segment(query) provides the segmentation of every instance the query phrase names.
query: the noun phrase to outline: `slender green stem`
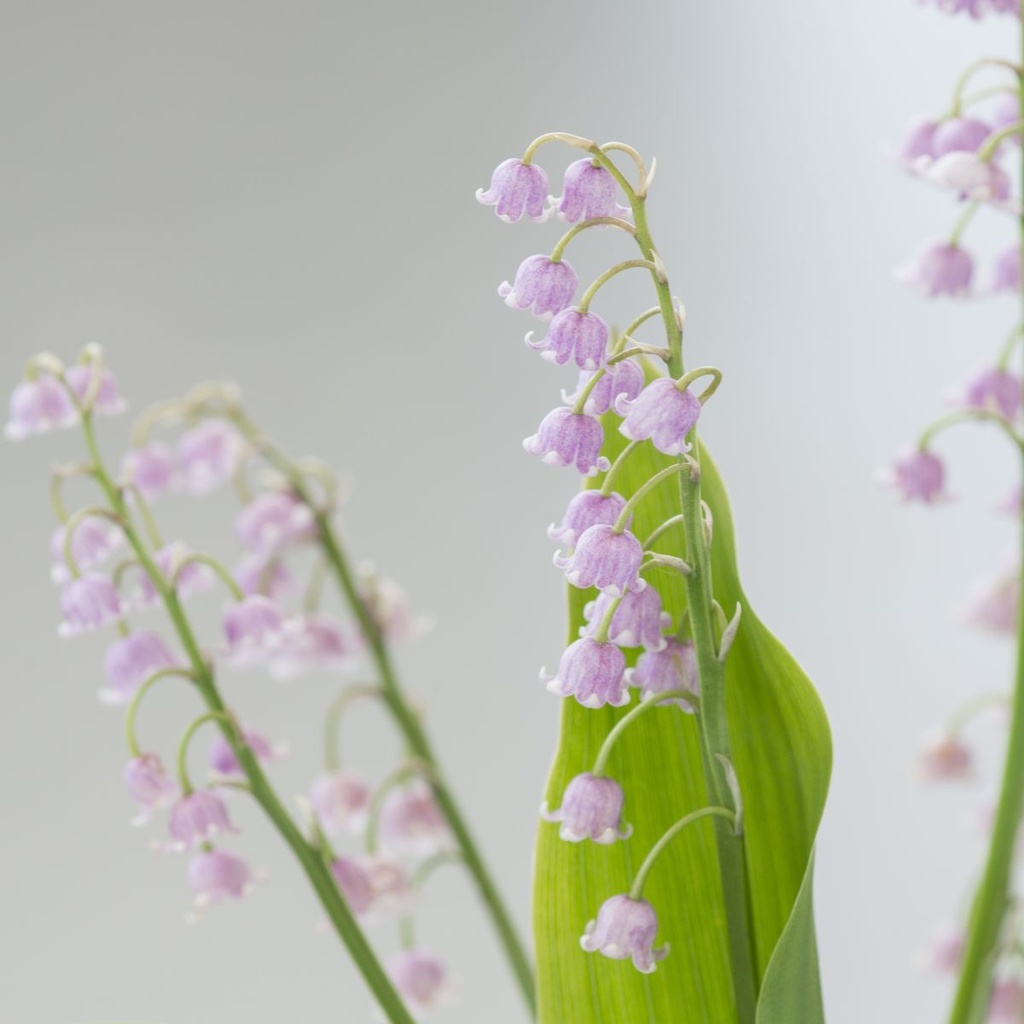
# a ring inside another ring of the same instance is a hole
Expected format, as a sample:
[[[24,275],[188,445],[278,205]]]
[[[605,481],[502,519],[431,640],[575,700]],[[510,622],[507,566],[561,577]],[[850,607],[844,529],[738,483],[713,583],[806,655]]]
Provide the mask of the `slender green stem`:
[[[625,595],[621,594],[611,598],[605,611],[593,634],[593,639],[602,643],[607,642],[612,621],[617,610]]]
[[[187,766],[188,752],[192,739],[197,731],[205,724],[209,722],[215,722],[226,723],[237,737],[234,720],[228,711],[208,711],[193,721],[188,727],[183,735],[178,747],[177,765],[179,781],[183,795],[187,795],[193,792],[193,788]]]
[[[600,489],[600,494],[605,497],[609,496],[612,492],[613,488],[613,483],[629,455],[637,449],[642,442],[638,441],[631,441],[616,458],[606,473],[602,482]]]
[[[222,721],[222,732],[234,751],[254,797],[298,860],[336,931],[391,1024],[415,1024],[340,892],[334,879],[318,850],[305,839],[279,799],[250,748],[239,741],[233,728]],[[82,416],[83,434],[97,478],[112,507],[125,518],[124,532],[140,563],[153,581],[189,658],[197,687],[210,711],[227,713],[210,667],[206,662],[177,595],[164,581],[147,548],[127,518],[123,497],[104,467],[97,445],[91,415]]]
[[[997,364],[998,368],[1005,371],[1011,362],[1014,351],[1024,336],[1024,324],[1018,324],[1008,335],[1001,351]]]
[[[948,244],[951,246],[958,246],[964,232],[982,206],[981,202],[971,202],[957,220],[951,233]]]
[[[586,220],[576,224],[566,232],[556,245],[551,254],[551,261],[556,262],[560,261],[565,250],[570,241],[583,231],[596,226],[613,226],[625,231],[631,235],[635,235],[634,226],[627,221],[611,216],[604,216]]]
[[[363,698],[381,697],[382,692],[379,686],[348,686],[329,704],[324,721],[324,756],[326,768],[330,771],[337,771],[341,768],[340,751],[340,728],[342,717],[350,705]]]
[[[126,711],[125,722],[125,736],[130,753],[133,758],[141,756],[141,748],[138,743],[136,725],[137,715],[143,698],[150,689],[161,679],[169,677],[180,677],[195,683],[195,677],[189,669],[182,667],[174,666],[158,670],[145,679],[132,696]]]
[[[169,584],[172,589],[176,588],[184,570],[191,564],[204,565],[210,568],[224,584],[236,602],[242,601],[245,597],[245,593],[227,568],[214,557],[203,553],[191,553],[184,557],[174,568]]]
[[[620,262],[599,275],[583,294],[578,307],[579,313],[587,313],[590,304],[599,289],[618,274],[630,269],[645,269],[657,274],[657,265],[647,259],[635,259]]]
[[[607,372],[606,367],[599,367],[593,374],[581,391],[572,408],[573,414],[579,415],[584,412],[587,401],[595,387]]]
[[[677,514],[664,521],[649,535],[643,543],[643,547],[645,551],[650,549],[654,542],[661,538],[664,534],[676,526],[683,523],[685,517],[681,514]]]
[[[673,699],[697,700],[690,690],[679,688],[663,691],[649,696],[623,716],[607,734],[596,756],[591,773],[596,776],[603,776],[607,762],[615,745],[624,732],[640,717],[653,708]]]
[[[664,480],[673,475],[687,471],[690,467],[685,463],[680,462],[671,465],[657,472],[635,491],[626,503],[616,520],[612,528],[615,533],[622,533],[625,529],[627,522],[640,501]]]
[[[726,807],[708,806],[690,813],[669,828],[649,851],[637,873],[628,896],[634,900],[640,900],[648,876],[659,856],[677,835],[690,825],[704,818],[713,816],[724,819],[735,828],[736,816],[734,811]]]
[[[1010,706],[1007,749],[1000,793],[996,809],[986,865],[975,895],[969,919],[956,991],[949,1019],[950,1024],[975,1024],[984,1016],[990,997],[994,958],[1010,899],[1014,854],[1024,806],[1024,600],[1018,610],[1015,683]],[[1020,109],[1024,113],[1024,79],[1020,79]],[[1020,245],[1024,256],[1024,217],[1020,223]],[[1024,479],[1024,459],[1020,470]],[[1024,17],[1024,1],[1020,11]]]
[[[701,684],[701,710],[702,760],[709,799],[718,805],[735,810],[734,800],[720,757],[733,764],[726,717],[724,666],[719,662],[712,617],[712,587],[710,558],[702,522],[699,450],[695,430],[690,433],[693,450],[690,458],[691,472],[679,474],[681,506],[686,537],[686,556],[691,570],[685,577],[688,610]],[[715,833],[723,896],[734,995],[738,1024],[753,1024],[756,1014],[758,982],[746,869],[744,839],[720,819],[716,818]],[[670,352],[667,372],[676,380],[684,375],[682,325],[664,274],[652,271],[652,281],[657,294]],[[661,266],[648,225],[645,198],[634,195],[631,199],[640,253],[655,266]]]
[[[1024,451],[1024,440],[1017,433],[1012,423],[1001,413],[993,409],[972,408],[953,411],[937,419],[923,431],[918,441],[918,446],[921,451],[925,451],[935,436],[951,427],[967,422],[989,422],[997,425],[1019,450]]]
[[[632,321],[623,332],[623,337],[631,337],[638,328],[644,323],[650,319],[659,315],[661,311],[660,307],[655,306],[650,308],[641,314]]]

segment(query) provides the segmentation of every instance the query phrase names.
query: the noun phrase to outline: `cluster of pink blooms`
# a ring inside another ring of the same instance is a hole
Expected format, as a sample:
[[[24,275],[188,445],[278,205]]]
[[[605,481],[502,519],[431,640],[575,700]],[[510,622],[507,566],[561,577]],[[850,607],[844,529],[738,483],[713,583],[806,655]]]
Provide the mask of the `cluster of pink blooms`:
[[[914,260],[897,272],[897,277],[929,297],[1010,294],[1019,303],[1021,291],[1020,200],[1014,169],[1019,166],[1022,123],[1017,70],[1005,60],[977,61],[961,79],[951,108],[943,116],[922,118],[911,126],[898,154],[906,171],[952,192],[961,210],[950,236],[925,246]],[[979,422],[997,426],[1015,445],[1024,444],[1021,374],[1017,369],[1024,326],[1017,323],[993,362],[977,367],[949,397],[951,410],[927,427],[916,445],[907,447],[884,474],[884,479],[905,501],[931,505],[950,500],[945,463],[932,444],[943,431],[961,423]],[[948,726],[925,738],[917,762],[918,775],[927,782],[975,779],[975,755],[963,732],[975,713],[993,702],[973,698]],[[1019,561],[973,586],[961,612],[964,621],[986,632],[1014,637],[1018,630],[1021,574]],[[1020,1020],[1024,1009],[1024,966],[1012,935],[1002,945],[987,1016],[992,1021]],[[1012,232],[1005,248],[995,253],[984,273],[976,274],[974,257],[960,242],[975,214],[987,208],[1005,216]],[[946,925],[935,935],[921,961],[928,970],[954,974],[961,964],[965,933],[960,926]],[[976,18],[990,12],[1020,14],[1017,0],[936,0],[935,6],[952,13],[965,12]],[[994,74],[993,87],[967,93],[973,77],[982,71]],[[1019,492],[997,507],[1019,519],[1021,512]]]
[[[285,748],[227,714],[207,714],[186,731],[179,760],[184,767],[193,731],[207,719],[229,719],[234,740],[218,733],[208,751],[208,782],[195,789],[185,769],[175,778],[157,753],[139,747],[134,734],[134,711],[147,690],[166,675],[196,682],[195,666],[184,653],[181,634],[172,643],[154,628],[133,628],[128,619],[162,606],[168,596],[177,609],[224,582],[234,598],[222,614],[222,635],[201,653],[207,670],[264,668],[277,679],[313,672],[351,674],[367,646],[357,626],[321,610],[289,610],[295,558],[319,544],[316,512],[283,482],[248,498],[234,521],[242,555],[233,571],[178,540],[165,544],[157,539],[149,503],[173,491],[202,496],[245,473],[260,453],[238,425],[196,406],[183,415],[186,425],[175,444],[149,439],[126,452],[115,482],[127,510],[140,510],[155,534],[144,543],[113,506],[91,506],[65,519],[51,539],[52,577],[60,589],[60,636],[70,637],[112,626],[119,632],[104,655],[103,703],[128,707],[130,758],[123,768],[123,783],[138,809],[133,822],[143,825],[165,811],[167,839],[153,844],[157,850],[190,854],[186,873],[194,904],[192,919],[209,906],[248,895],[259,876],[244,859],[220,844],[238,831],[229,814],[228,795],[247,778],[236,751],[245,748],[262,764],[281,759]],[[389,784],[377,795],[358,772],[330,771],[315,779],[309,795],[317,837],[331,857],[331,873],[356,919],[372,921],[388,911],[408,914],[415,903],[410,870],[450,846],[449,830],[426,783],[415,778]],[[53,357],[39,357],[11,397],[6,436],[19,439],[81,424],[85,414],[114,415],[126,408],[111,372],[100,368],[96,351],[87,349],[82,362],[65,370]],[[405,947],[385,964],[394,985],[412,1013],[424,1012],[443,998],[450,988],[444,963],[427,950]],[[398,585],[367,568],[361,575],[362,600],[386,641],[404,640],[421,628]],[[367,839],[374,852],[335,855],[329,843],[343,833]],[[373,822],[367,813],[375,799],[379,805]],[[133,553],[132,537],[147,550]]]
[[[550,525],[548,536],[562,547],[553,560],[572,586],[599,592],[587,606],[581,636],[563,652],[555,674],[540,673],[550,692],[590,708],[628,705],[634,687],[644,699],[665,691],[687,691],[699,698],[699,678],[692,641],[664,609],[659,590],[642,575],[653,554],[631,530],[633,505],[612,487],[614,469],[604,451],[606,430],[613,426],[629,441],[647,441],[666,456],[682,457],[690,450],[689,436],[700,415],[701,402],[684,380],[649,376],[634,354],[617,358],[634,339],[614,339],[606,321],[589,307],[601,279],[578,300],[578,274],[561,255],[564,242],[551,254],[530,255],[520,264],[512,282],[503,283],[498,292],[510,308],[527,312],[543,323],[543,338],[527,333],[526,344],[554,366],[572,365],[579,373],[576,389],[543,418],[536,432],[524,441],[525,450],[551,466],[570,467],[592,484],[572,498],[559,524]],[[611,172],[591,155],[568,165],[560,198],[548,197],[548,174],[528,158],[506,160],[496,168],[489,188],[476,196],[509,224],[525,217],[541,222],[553,213],[579,231],[591,221],[596,228],[614,220],[630,229],[631,208],[618,204],[621,194]],[[624,791],[614,779],[587,771],[570,780],[558,810],[541,809],[546,820],[559,823],[562,840],[611,843],[628,838],[632,830],[622,822]],[[583,949],[617,959],[631,958],[638,970],[649,973],[668,950],[654,948],[658,925],[655,911],[647,901],[620,894],[607,900],[580,940]],[[627,668],[626,651],[639,649],[634,668]],[[675,706],[694,710],[685,700],[674,700]]]

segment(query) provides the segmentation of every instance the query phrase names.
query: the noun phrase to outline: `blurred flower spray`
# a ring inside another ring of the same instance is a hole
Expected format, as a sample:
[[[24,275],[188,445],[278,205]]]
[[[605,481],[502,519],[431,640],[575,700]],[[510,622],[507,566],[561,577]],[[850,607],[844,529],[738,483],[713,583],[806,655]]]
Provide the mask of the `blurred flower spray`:
[[[1024,925],[1012,875],[1024,803],[1024,621],[1020,598],[1020,552],[1011,564],[974,588],[965,611],[966,620],[984,630],[1016,639],[1016,681],[1011,695],[985,694],[972,698],[926,741],[919,758],[919,774],[928,781],[974,778],[976,757],[965,733],[976,714],[992,708],[1008,709],[1008,740],[999,795],[992,814],[989,852],[965,920],[938,931],[923,958],[927,967],[959,976],[949,1019],[952,1024],[1024,1020]],[[972,63],[956,81],[950,106],[939,116],[922,118],[911,126],[896,156],[909,174],[951,192],[961,209],[948,236],[928,244],[895,276],[930,297],[966,297],[1021,293],[1022,212],[1020,194],[1023,69],[1014,59],[982,58]],[[933,505],[948,500],[945,463],[935,450],[937,439],[951,428],[974,422],[992,425],[1024,457],[1020,360],[1024,323],[1015,323],[990,364],[978,368],[952,395],[953,410],[931,423],[885,474],[885,480],[907,501]],[[964,239],[974,218],[985,209],[1007,218],[1016,235],[980,274]],[[945,12],[979,18],[989,13],[1022,15],[1017,0],[951,0],[934,4]],[[1020,523],[1022,514],[1019,485],[998,507]]]

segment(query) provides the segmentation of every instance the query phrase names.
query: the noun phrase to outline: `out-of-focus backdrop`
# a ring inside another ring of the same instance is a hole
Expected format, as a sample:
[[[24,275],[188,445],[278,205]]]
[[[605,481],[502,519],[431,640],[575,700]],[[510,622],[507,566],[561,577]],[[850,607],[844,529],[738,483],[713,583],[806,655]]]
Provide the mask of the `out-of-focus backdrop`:
[[[914,972],[912,958],[935,924],[955,913],[981,856],[975,813],[987,789],[922,793],[908,770],[919,738],[965,696],[1006,682],[1010,650],[957,624],[964,591],[1014,551],[1013,526],[989,511],[1011,482],[1012,462],[995,439],[977,431],[946,442],[959,503],[936,509],[902,508],[873,484],[874,470],[943,406],[945,392],[991,353],[1014,321],[1013,301],[924,303],[891,283],[890,268],[953,223],[949,199],[905,177],[879,155],[914,113],[942,111],[958,70],[979,53],[1014,54],[1018,23],[1005,17],[978,24],[909,2],[557,3],[480,3],[63,2],[2,2],[0,40],[0,381],[12,388],[28,355],[47,348],[70,359],[85,342],[101,342],[135,411],[207,377],[237,380],[257,417],[292,451],[319,453],[353,482],[344,522],[353,549],[402,581],[417,608],[436,617],[435,631],[400,654],[406,682],[423,701],[445,763],[525,930],[537,804],[556,733],[558,703],[536,679],[561,653],[563,594],[545,531],[576,487],[575,474],[543,466],[519,447],[573,376],[547,366],[521,344],[531,318],[505,309],[494,291],[525,256],[554,244],[557,226],[504,225],[472,198],[497,163],[552,128],[629,141],[659,163],[649,211],[661,250],[687,308],[691,357],[722,366],[726,381],[705,414],[705,434],[731,487],[749,595],[817,681],[833,721],[836,755],[833,787],[819,845],[817,897],[824,982],[831,1023],[940,1020],[945,987]],[[25,1024],[121,1020],[198,1024],[371,1020],[371,1004],[277,838],[237,800],[244,836],[234,845],[269,875],[256,895],[186,927],[183,861],[156,856],[128,822],[120,715],[96,703],[105,637],[58,643],[56,593],[48,578],[48,465],[81,452],[72,434],[2,449],[0,783],[3,819],[0,1018]],[[451,961],[461,999],[438,1020],[513,1024],[525,1018],[481,913],[457,872],[439,874],[421,914],[420,937]],[[291,743],[292,758],[272,771],[286,795],[302,791],[319,765],[319,716],[333,689],[325,677],[282,684],[248,672],[225,686],[252,725]],[[230,496],[161,505],[166,532],[233,554]],[[379,779],[397,752],[383,722],[366,709],[346,732],[348,755]],[[168,691],[143,710],[146,743],[169,750],[188,704]],[[572,259],[587,273],[625,256],[625,239],[607,231],[579,243]],[[602,311],[621,324],[649,302],[639,280],[610,286]],[[989,253],[1013,238],[1009,225],[981,217],[967,244]],[[111,455],[123,448],[127,423],[104,423],[101,440]],[[543,152],[555,192],[571,153]],[[219,601],[196,603],[212,631]]]

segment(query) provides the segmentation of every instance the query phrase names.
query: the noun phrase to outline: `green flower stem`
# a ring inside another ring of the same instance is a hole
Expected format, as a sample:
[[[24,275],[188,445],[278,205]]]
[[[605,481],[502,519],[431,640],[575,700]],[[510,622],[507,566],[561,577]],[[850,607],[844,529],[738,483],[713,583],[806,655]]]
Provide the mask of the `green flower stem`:
[[[233,728],[221,721],[222,732],[234,751],[254,797],[295,855],[336,931],[391,1024],[415,1024],[351,912],[318,850],[306,840],[284,807],[250,748],[239,742]],[[177,595],[164,581],[145,545],[127,518],[123,497],[104,467],[97,445],[91,414],[82,416],[83,434],[97,479],[113,508],[125,517],[124,532],[142,567],[151,577],[190,660],[196,685],[209,710],[226,714],[227,710],[219,693],[210,667],[206,662]]]
[[[999,412],[989,409],[964,409],[951,412],[937,419],[923,431],[918,441],[918,448],[924,452],[935,436],[949,428],[967,422],[990,422],[998,426],[1020,451],[1024,452],[1024,440],[1016,432],[1012,423]]]
[[[580,394],[572,408],[573,414],[578,415],[583,414],[587,400],[599,381],[603,378],[607,371],[605,367],[599,367],[581,390]]]
[[[136,721],[139,708],[143,698],[150,688],[163,678],[172,677],[183,678],[195,683],[195,677],[191,671],[183,667],[168,667],[156,671],[144,680],[133,695],[127,707],[125,719],[125,732],[127,744],[132,758],[141,757],[142,751],[137,740]]]
[[[989,136],[978,150],[977,154],[980,159],[987,162],[991,160],[1000,143],[1011,137],[1020,133],[1024,127],[1024,121],[1018,120],[1012,124],[1004,127],[994,132]]]
[[[318,559],[311,572],[303,600],[303,611],[307,614],[315,613],[319,609],[322,598],[323,588],[326,581],[328,568],[324,560]]]
[[[691,702],[696,702],[694,694],[687,689],[680,688],[663,691],[649,696],[619,719],[605,738],[595,759],[591,773],[595,776],[602,776],[613,748],[620,737],[637,718],[663,703],[673,699],[684,699]]]
[[[73,477],[91,475],[91,467],[84,464],[74,464],[56,467],[51,475],[50,492],[51,504],[58,522],[62,525],[67,522],[69,515],[63,496],[63,485],[66,480]]]
[[[599,289],[606,283],[618,274],[630,269],[646,269],[657,275],[657,265],[648,259],[634,259],[621,262],[608,269],[597,277],[584,293],[577,308],[581,314],[588,312],[590,303]]]
[[[612,620],[625,595],[623,594],[611,598],[607,608],[604,613],[594,632],[593,638],[596,642],[607,643]]]
[[[660,855],[673,839],[688,826],[704,818],[714,816],[726,820],[735,829],[737,817],[735,812],[726,807],[708,806],[690,813],[670,827],[650,850],[638,871],[629,893],[629,899],[641,900],[647,877]]]
[[[996,708],[1007,709],[1010,705],[1009,697],[1004,693],[989,693],[976,696],[966,701],[951,715],[947,725],[948,732],[955,735],[962,731],[974,718],[986,711]]]
[[[1001,351],[997,366],[1001,370],[1007,370],[1012,358],[1014,351],[1024,336],[1024,324],[1018,324],[1008,335]]]
[[[381,697],[382,692],[379,686],[364,685],[346,687],[330,704],[325,715],[324,728],[324,758],[326,768],[331,772],[340,770],[341,765],[339,748],[340,744],[340,727],[342,718],[346,710],[355,702],[363,698]]]
[[[645,551],[650,549],[654,542],[661,538],[664,534],[676,526],[683,524],[685,517],[681,514],[677,514],[666,520],[655,529],[646,539],[643,543],[643,548]]]
[[[1020,79],[1021,67],[1009,61],[993,58],[981,58],[967,67],[955,84],[952,104],[948,117],[959,117],[963,100],[962,94],[970,80],[977,72],[987,67],[1002,67],[1012,70]]]
[[[254,423],[239,409],[231,412],[231,419],[270,463],[287,477],[297,497],[313,510],[320,546],[342,592],[365,637],[381,683],[382,699],[391,713],[413,756],[426,763],[430,769],[430,784],[441,811],[449,825],[492,921],[531,1014],[536,1016],[536,1001],[533,968],[498,889],[492,878],[459,807],[440,770],[437,759],[417,714],[409,705],[401,688],[385,638],[362,595],[349,561],[331,524],[328,512],[315,503],[302,474],[287,456],[263,437]]]
[[[241,602],[245,597],[245,593],[226,567],[214,557],[203,553],[193,553],[184,557],[174,568],[169,584],[171,589],[176,589],[178,583],[185,568],[193,564],[204,565],[210,568],[224,584],[236,602]]]
[[[654,317],[659,315],[661,311],[660,307],[655,306],[647,310],[632,321],[623,332],[623,337],[631,337],[638,328],[645,322]]]
[[[461,855],[458,851],[447,850],[436,853],[429,857],[418,866],[411,876],[409,882],[411,888],[415,890],[421,889],[427,880],[438,868],[448,864],[459,865],[463,863]]]
[[[962,236],[967,227],[983,205],[979,202],[971,202],[957,220],[951,233],[948,244],[951,246],[958,246]]]
[[[179,744],[177,760],[178,779],[184,796],[194,792],[187,766],[188,752],[192,738],[203,725],[209,722],[219,722],[227,725],[238,742],[239,733],[236,727],[233,717],[227,711],[208,711],[193,721],[185,731]]]
[[[626,503],[612,527],[614,533],[622,533],[625,529],[628,520],[640,501],[664,480],[675,474],[688,471],[689,467],[687,463],[679,462],[671,465],[657,472],[635,491]]]
[[[535,153],[543,145],[550,142],[559,142],[589,151],[597,145],[591,140],[570,133],[552,132],[540,136],[531,142],[525,151],[521,162],[525,164],[530,164]]]
[[[609,496],[612,493],[614,481],[621,467],[632,452],[640,445],[641,441],[631,441],[621,452],[612,464],[606,473],[600,488],[600,494],[605,497]]]
[[[613,226],[625,231],[631,235],[635,235],[635,229],[629,222],[616,217],[604,216],[586,220],[576,224],[566,232],[556,245],[551,254],[552,261],[557,262],[561,260],[563,253],[569,242],[584,230],[597,226]]]
[[[630,358],[647,355],[654,356],[666,362],[670,354],[667,349],[661,348],[640,343],[635,343],[632,347],[621,350],[607,359],[605,365],[611,366]],[[623,338],[629,338],[629,335],[623,335]]]
[[[990,998],[994,957],[1010,899],[1010,890],[1015,847],[1024,808],[1024,600],[1018,611],[1015,683],[1009,713],[1008,742],[1000,794],[998,800],[986,865],[975,895],[969,919],[956,991],[949,1019],[950,1024],[976,1024],[984,1015]],[[1024,77],[1019,82],[1020,109],[1024,112]],[[1024,254],[1024,217],[1020,225],[1020,244]],[[1024,17],[1024,0],[1020,11]]]
[[[691,433],[690,473],[679,473],[681,505],[686,537],[686,554],[691,570],[685,577],[689,617],[701,684],[701,711],[702,757],[709,801],[735,811],[734,800],[720,757],[733,764],[726,715],[724,665],[719,662],[712,615],[712,588],[710,558],[702,524],[699,452],[694,429]],[[726,822],[716,817],[715,834],[721,878],[732,979],[738,1024],[755,1024],[757,987],[744,841]],[[664,273],[651,271],[671,355],[668,364],[668,374],[676,380],[684,375],[682,326]],[[633,210],[637,242],[642,256],[656,267],[661,267],[649,228],[644,197],[628,193]]]
[[[676,383],[678,390],[685,390],[690,384],[704,376],[712,376],[712,381],[705,388],[697,398],[702,406],[715,392],[721,383],[723,376],[720,370],[713,366],[701,366],[684,374]]]

